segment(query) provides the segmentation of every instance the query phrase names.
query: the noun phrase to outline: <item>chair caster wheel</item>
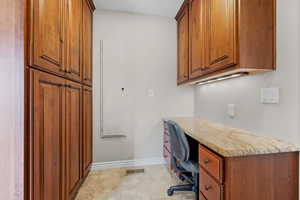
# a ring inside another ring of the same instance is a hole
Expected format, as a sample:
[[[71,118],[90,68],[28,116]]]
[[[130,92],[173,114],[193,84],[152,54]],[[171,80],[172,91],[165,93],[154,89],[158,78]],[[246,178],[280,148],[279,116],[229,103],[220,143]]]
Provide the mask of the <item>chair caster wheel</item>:
[[[180,181],[184,181],[185,180],[183,176],[180,175],[179,177]]]
[[[174,193],[175,192],[171,189],[168,189],[167,192],[168,196],[172,196]]]

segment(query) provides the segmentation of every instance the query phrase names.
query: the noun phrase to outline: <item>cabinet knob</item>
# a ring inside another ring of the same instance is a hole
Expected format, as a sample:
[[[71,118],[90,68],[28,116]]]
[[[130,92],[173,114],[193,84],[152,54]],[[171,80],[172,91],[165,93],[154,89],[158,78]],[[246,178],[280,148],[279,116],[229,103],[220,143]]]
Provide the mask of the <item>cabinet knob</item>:
[[[203,188],[207,191],[212,188],[210,187],[212,186],[205,185],[205,188]]]
[[[205,159],[204,162],[206,164],[210,163],[209,162],[209,159]]]

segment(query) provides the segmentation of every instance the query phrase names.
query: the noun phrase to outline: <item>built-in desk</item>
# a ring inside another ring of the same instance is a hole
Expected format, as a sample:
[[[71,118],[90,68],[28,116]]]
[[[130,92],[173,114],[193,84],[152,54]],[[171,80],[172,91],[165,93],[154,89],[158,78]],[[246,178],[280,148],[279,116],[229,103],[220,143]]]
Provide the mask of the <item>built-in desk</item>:
[[[199,195],[201,200],[298,200],[299,166],[299,148],[291,144],[272,137],[258,136],[242,130],[204,120],[197,118],[168,118],[164,120],[171,120],[177,123],[184,131],[188,135],[199,143],[199,148],[192,151],[199,151],[200,179],[200,184]],[[168,147],[167,127],[165,127],[164,148]],[[164,153],[165,158],[168,160],[170,156]],[[170,169],[172,168],[171,163],[167,162]]]

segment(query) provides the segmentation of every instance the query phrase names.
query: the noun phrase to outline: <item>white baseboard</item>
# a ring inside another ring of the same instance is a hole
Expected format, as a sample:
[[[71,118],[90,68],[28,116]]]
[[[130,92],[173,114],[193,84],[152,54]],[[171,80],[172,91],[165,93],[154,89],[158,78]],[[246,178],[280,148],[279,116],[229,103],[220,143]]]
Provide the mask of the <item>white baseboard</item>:
[[[92,164],[92,166],[91,170],[94,171],[102,170],[106,169],[119,168],[139,167],[141,166],[156,165],[165,164],[165,161],[163,157],[155,157],[153,158],[142,159],[130,160],[113,161],[109,162],[96,162]]]

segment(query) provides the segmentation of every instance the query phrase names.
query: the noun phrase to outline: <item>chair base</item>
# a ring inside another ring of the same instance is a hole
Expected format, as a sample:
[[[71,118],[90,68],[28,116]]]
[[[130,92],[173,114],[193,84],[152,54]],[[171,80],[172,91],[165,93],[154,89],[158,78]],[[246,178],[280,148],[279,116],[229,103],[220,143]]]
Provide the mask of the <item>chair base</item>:
[[[192,184],[188,184],[182,185],[171,186],[167,191],[167,195],[170,196],[172,196],[173,195],[175,191],[190,191],[195,192],[195,199],[198,200],[199,198],[199,175],[200,174],[197,173],[193,174],[193,180]],[[180,177],[183,178],[185,177]]]
[[[194,189],[194,185],[192,184],[185,184],[187,185],[183,185],[171,186],[167,191],[168,196],[172,196],[173,195],[175,191],[193,191]]]

